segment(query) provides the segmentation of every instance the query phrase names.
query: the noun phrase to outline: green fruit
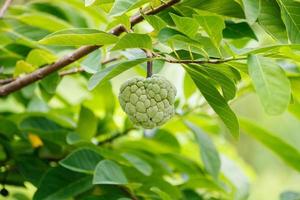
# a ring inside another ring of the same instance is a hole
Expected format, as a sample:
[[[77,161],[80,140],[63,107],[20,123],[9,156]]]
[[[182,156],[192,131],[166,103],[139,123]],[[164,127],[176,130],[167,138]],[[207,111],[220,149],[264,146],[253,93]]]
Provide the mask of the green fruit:
[[[162,76],[154,75],[153,76],[145,79],[143,78],[134,78],[127,81],[121,86],[120,91],[119,98],[120,104],[122,108],[128,116],[129,118],[135,125],[143,127],[147,129],[151,129],[155,127],[163,124],[171,118],[175,114],[174,107],[174,102],[176,94],[176,89],[174,85]]]

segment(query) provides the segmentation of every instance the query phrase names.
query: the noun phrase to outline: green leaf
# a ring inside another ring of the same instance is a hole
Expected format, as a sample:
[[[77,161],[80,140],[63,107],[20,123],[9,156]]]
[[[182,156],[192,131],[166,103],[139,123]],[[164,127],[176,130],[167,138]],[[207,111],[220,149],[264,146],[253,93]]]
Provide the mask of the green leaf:
[[[61,79],[58,73],[56,72],[57,73],[53,73],[48,76],[47,77],[42,79],[40,83],[40,84],[45,91],[49,94],[55,94],[56,89]]]
[[[167,25],[167,23],[162,20],[159,16],[153,15],[145,15],[143,16],[148,23],[158,32],[162,29],[166,27]]]
[[[88,89],[91,90],[97,86],[98,85],[102,85],[111,79],[125,71],[129,69],[146,61],[147,61],[146,57],[141,59],[127,61],[120,63],[115,64],[100,71],[93,75],[90,79],[88,83]]]
[[[289,165],[295,169],[299,171],[300,171],[300,152],[292,146],[287,143],[270,132],[259,126],[255,123],[246,119],[240,118],[240,123],[243,130],[248,134],[260,142],[276,154]]]
[[[30,132],[36,134],[42,138],[44,140],[46,140],[54,142],[60,144],[64,144],[67,133],[67,130],[66,130],[55,122],[44,117],[32,116],[31,116],[22,120],[19,125],[20,130]]]
[[[216,182],[211,179],[207,177],[201,176],[200,177],[199,174],[191,177],[191,178],[179,187],[182,189],[205,189],[211,191],[223,192],[224,189],[217,184]]]
[[[54,132],[62,130],[62,127],[53,121],[48,119],[44,117],[32,116],[30,116],[21,121],[21,122],[19,126],[20,129],[24,131],[41,132]]]
[[[177,154],[179,153],[173,152],[175,153],[168,153],[160,154],[159,157],[161,159],[164,161],[175,170],[181,172],[185,173],[192,177],[196,175],[202,170],[197,163],[190,159],[182,155]]]
[[[86,148],[82,148],[74,151],[65,158],[59,162],[60,165],[68,169],[77,172],[94,174],[93,173],[98,163],[102,160],[103,160],[103,157],[96,152],[90,149]]]
[[[195,19],[187,17],[181,17],[177,15],[170,13],[172,14],[170,14],[178,30],[188,36],[192,38],[195,36],[199,28],[199,24],[198,23]]]
[[[81,106],[81,108],[79,116],[79,120],[77,126],[76,131],[80,136],[82,139],[89,140],[96,134],[98,122],[97,118],[91,110],[83,106]]]
[[[184,0],[179,6],[185,7],[183,6],[185,6],[193,8],[193,9],[204,10],[208,11],[212,13],[216,13],[222,15],[237,18],[243,18],[244,20],[244,13],[241,7],[236,1],[232,0],[209,0],[211,1],[203,0]]]
[[[31,26],[33,26],[50,31],[51,32],[57,31],[63,29],[72,28],[72,26],[65,21],[64,21],[52,15],[39,13],[33,13],[35,14],[30,14],[22,15],[19,17],[17,18],[21,21]]]
[[[233,111],[231,110],[226,101],[221,95],[215,87],[210,83],[209,79],[202,74],[198,72],[194,69],[193,65],[189,65],[189,66],[185,68],[192,78],[196,85],[207,101],[214,110],[220,117],[223,121],[228,129],[229,129],[233,136],[237,138],[239,135],[239,127],[238,120]]]
[[[196,126],[192,123],[188,121],[185,121],[186,126],[193,132],[197,141],[198,145],[200,149],[201,157],[204,164],[206,170],[216,179],[218,178],[221,164],[220,158],[216,148],[213,143],[211,139],[198,127]]]
[[[58,31],[46,36],[46,37],[39,41],[40,44],[50,45],[65,46],[73,46],[92,45],[102,45],[113,44],[117,42],[119,38],[111,34],[94,29],[90,29],[78,28],[76,29],[70,29]]]
[[[24,74],[29,73],[35,70],[37,68],[35,67],[29,63],[23,60],[19,60],[16,64],[16,66],[14,72],[14,77],[17,77]]]
[[[92,176],[74,172],[68,170],[62,167],[56,167],[51,169],[45,174],[40,183],[38,189],[33,198],[33,200],[63,200],[68,199],[86,191],[93,187],[92,182]]]
[[[256,91],[259,97],[266,112],[273,115],[280,114],[286,110],[290,101],[291,92],[290,83],[284,72],[282,68],[275,63],[272,59],[265,58],[261,56],[251,55],[248,58],[248,66],[249,74],[253,82]]]
[[[127,153],[123,153],[122,156],[132,164],[136,169],[142,173],[147,176],[150,176],[152,172],[152,168],[151,165],[150,165],[145,161],[140,158],[139,157],[132,154]]]
[[[164,28],[162,28],[159,33],[157,37],[158,37],[159,41],[164,43],[168,41],[171,38],[178,35],[183,35],[183,34],[176,30],[172,28],[166,27]]]
[[[184,80],[184,94],[186,99],[187,99],[193,95],[197,88],[194,83],[192,79],[188,73],[185,73]]]
[[[119,50],[131,48],[139,48],[152,50],[152,41],[150,36],[146,34],[130,33],[128,33],[122,37],[116,44],[112,49],[113,50]]]
[[[0,144],[0,161],[5,161],[7,159],[7,155],[4,149],[3,145]]]
[[[49,52],[41,49],[32,49],[26,58],[26,61],[34,66],[39,67],[46,64],[50,64],[57,60],[56,56]]]
[[[161,145],[168,148],[173,149],[173,152],[179,152],[180,150],[180,145],[178,141],[174,135],[170,132],[167,131],[163,129],[158,129],[155,133],[152,139],[152,140],[157,141]]]
[[[172,199],[167,193],[156,187],[152,187],[151,186],[150,191],[156,192],[154,193],[158,194],[161,199],[162,200],[172,200]]]
[[[238,0],[242,6],[244,10],[246,18],[249,23],[249,24],[253,24],[257,19],[260,12],[260,0]]]
[[[18,129],[16,125],[13,121],[3,118],[5,117],[0,117],[0,134],[2,134],[8,138],[10,138],[11,139],[16,132],[17,134]]]
[[[109,14],[112,16],[119,16],[127,12],[128,11],[138,7],[142,5],[148,1],[146,0],[116,0]]]
[[[204,15],[194,15],[194,17],[205,31],[217,47],[218,46],[219,46],[223,36],[222,33],[223,29],[225,28],[225,24],[223,18],[220,17],[215,15],[206,15],[202,14]]]
[[[112,3],[115,1],[113,0],[85,0],[85,6],[99,5],[103,4]]]
[[[94,51],[86,56],[84,60],[81,63],[82,68],[83,66],[84,71],[85,71],[89,73],[95,73],[101,69],[101,50],[98,49]]]
[[[277,1],[269,0],[267,1],[260,1],[261,6],[260,13],[258,20],[259,23],[267,32],[269,34],[274,38],[280,41],[280,42],[287,43],[288,37],[287,38],[287,33],[285,25],[281,18],[280,9],[280,8],[276,2]]]
[[[39,184],[44,174],[48,169],[49,168],[47,164],[42,160],[36,157],[32,156],[21,156],[17,158],[16,159],[16,165],[18,170],[27,181],[29,181],[37,187],[38,187]]]
[[[102,184],[119,185],[123,185],[128,183],[127,179],[123,171],[119,165],[115,162],[110,160],[101,160],[96,167],[94,176],[93,180],[93,184]]]
[[[221,86],[222,90],[223,96],[224,97],[226,101],[228,101],[234,98],[236,93],[236,87],[234,81],[232,80],[227,76],[221,72],[216,69],[208,67],[206,70],[208,72],[208,76],[213,80],[217,82]]]
[[[294,43],[300,43],[300,19],[299,15],[300,11],[300,2],[298,2],[290,0],[277,0],[281,8],[281,12],[282,18],[286,26],[288,35],[291,42]]]
[[[257,38],[254,32],[248,24],[248,23],[245,22],[235,23],[231,21],[227,21],[229,22],[226,22],[226,27],[223,31],[223,34],[224,38],[235,39],[245,38],[249,38],[257,40]]]

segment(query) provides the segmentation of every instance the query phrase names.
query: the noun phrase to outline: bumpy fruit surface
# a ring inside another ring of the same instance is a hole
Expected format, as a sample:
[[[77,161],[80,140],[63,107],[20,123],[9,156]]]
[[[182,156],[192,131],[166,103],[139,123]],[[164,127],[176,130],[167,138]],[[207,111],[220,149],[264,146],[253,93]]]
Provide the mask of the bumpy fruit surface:
[[[147,129],[150,129],[163,124],[171,118],[174,114],[174,102],[176,94],[176,89],[173,84],[163,77],[156,75],[152,75],[154,76],[144,79],[145,78],[134,78],[129,80],[122,85],[120,89],[119,100],[122,108],[126,113],[131,121],[137,126],[141,126]]]

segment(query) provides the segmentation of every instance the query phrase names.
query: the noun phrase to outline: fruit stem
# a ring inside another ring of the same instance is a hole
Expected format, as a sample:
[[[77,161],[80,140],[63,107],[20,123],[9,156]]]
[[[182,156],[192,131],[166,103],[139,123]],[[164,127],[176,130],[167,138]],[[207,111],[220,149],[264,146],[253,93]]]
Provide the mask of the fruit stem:
[[[154,61],[150,60],[148,61],[147,62],[147,78],[152,76],[153,72],[153,62]],[[153,56],[151,51],[147,50],[145,51],[148,58],[152,58],[152,56]]]

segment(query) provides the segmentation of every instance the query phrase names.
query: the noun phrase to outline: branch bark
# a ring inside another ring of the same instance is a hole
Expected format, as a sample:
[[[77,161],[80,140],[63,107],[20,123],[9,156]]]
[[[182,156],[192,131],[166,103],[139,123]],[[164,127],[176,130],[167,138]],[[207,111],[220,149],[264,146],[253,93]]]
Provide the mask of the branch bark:
[[[3,5],[1,9],[0,10],[0,17],[1,19],[4,15],[6,11],[9,7],[12,2],[12,0],[6,0]]]
[[[31,73],[16,79],[12,82],[7,84],[0,87],[0,96],[5,96],[13,92],[17,91],[26,86],[32,83],[42,79],[47,76],[54,72],[59,70],[66,66],[87,55],[102,46],[91,45],[93,46],[84,46],[80,48],[74,52],[60,59],[56,62],[52,64],[45,67],[39,69]],[[158,7],[144,13],[146,15],[153,15],[158,13],[172,6],[181,0],[170,0],[170,1]],[[130,22],[132,27],[145,19],[143,17],[140,13],[136,15],[132,16]],[[111,34],[118,36],[127,30],[121,24],[110,31]]]
[[[69,70],[66,70],[59,72],[59,76],[64,77],[62,76],[71,75],[77,73],[84,72],[84,68],[83,67],[79,67],[77,68],[73,68]],[[14,81],[18,78],[16,78],[10,77],[12,78],[0,79],[0,85],[4,85]],[[104,65],[110,63],[119,59],[119,58],[115,57],[117,58],[112,58],[104,61],[100,64]]]

